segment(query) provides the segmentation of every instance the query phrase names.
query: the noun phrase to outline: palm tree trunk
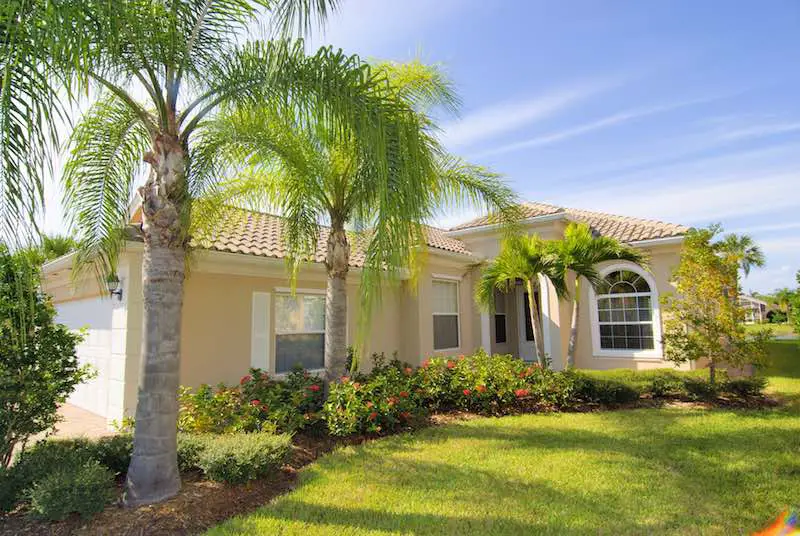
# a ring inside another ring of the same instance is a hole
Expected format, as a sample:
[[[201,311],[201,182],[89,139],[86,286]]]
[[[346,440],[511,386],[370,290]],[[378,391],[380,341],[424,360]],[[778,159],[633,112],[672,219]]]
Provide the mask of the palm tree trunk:
[[[326,373],[326,380],[329,382],[340,377],[345,374],[347,355],[347,308],[346,279],[349,267],[350,249],[345,230],[343,221],[333,218],[332,222],[331,231],[328,237],[326,258],[327,280],[325,330],[325,353],[324,358]]]
[[[124,500],[126,505],[133,506],[158,502],[173,496],[180,490],[181,484],[177,463],[177,423],[178,411],[177,392],[179,385],[181,320],[186,248],[186,232],[180,204],[185,198],[180,191],[185,188],[185,153],[175,137],[161,136],[154,141],[153,151],[144,157],[152,166],[151,176],[140,190],[142,197],[144,245],[143,268],[143,302],[144,308],[143,343],[135,423],[133,454],[127,476]]]
[[[576,277],[575,284],[574,294],[572,302],[572,307],[570,333],[568,347],[566,368],[573,368],[575,361],[575,354],[577,341],[579,321],[579,301],[580,291],[579,278]]]
[[[543,331],[539,311],[534,292],[536,285],[533,280],[528,280],[527,283],[528,299],[532,326],[537,353],[537,359],[540,365],[545,366],[545,354],[543,340]]]

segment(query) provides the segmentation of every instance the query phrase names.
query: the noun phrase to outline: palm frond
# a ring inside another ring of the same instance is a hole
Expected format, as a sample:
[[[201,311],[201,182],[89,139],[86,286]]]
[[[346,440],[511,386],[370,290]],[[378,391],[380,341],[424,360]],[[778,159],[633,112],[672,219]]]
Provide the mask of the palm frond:
[[[97,102],[80,120],[70,138],[70,156],[64,168],[65,203],[66,212],[76,231],[79,244],[78,254],[76,260],[77,274],[90,265],[96,266],[102,274],[114,273],[128,215],[128,204],[131,198],[134,175],[142,168],[141,156],[150,144],[149,133],[134,112],[114,95],[110,95]]]

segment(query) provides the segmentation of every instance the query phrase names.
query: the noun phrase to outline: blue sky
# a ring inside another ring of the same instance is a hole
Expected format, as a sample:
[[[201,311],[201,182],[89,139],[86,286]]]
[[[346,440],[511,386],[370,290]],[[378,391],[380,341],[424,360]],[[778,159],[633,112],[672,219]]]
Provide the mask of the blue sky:
[[[794,274],[800,264],[800,4],[797,0],[741,1],[531,1],[411,0],[399,1],[345,0],[339,13],[328,24],[325,34],[314,39],[315,44],[330,43],[366,57],[401,60],[419,57],[426,62],[442,64],[460,91],[464,103],[460,118],[445,121],[445,142],[453,152],[502,174],[525,199],[694,225],[722,222],[727,230],[752,233],[767,254],[768,267],[751,273],[743,288],[763,291],[794,284]],[[464,212],[445,216],[440,223],[446,225],[465,219]]]
[[[311,46],[328,43],[365,57],[404,61],[415,57],[444,66],[464,99],[461,116],[443,121],[445,142],[453,152],[502,174],[524,199],[693,225],[722,222],[727,230],[752,233],[767,254],[768,267],[752,272],[743,289],[763,291],[794,284],[794,273],[800,266],[800,7],[798,0],[739,1],[688,0],[604,1],[343,0],[341,10],[328,22],[324,35],[316,35]],[[44,227],[57,231],[63,225],[58,211],[48,210]],[[467,211],[444,215],[438,224],[448,226],[474,215]]]

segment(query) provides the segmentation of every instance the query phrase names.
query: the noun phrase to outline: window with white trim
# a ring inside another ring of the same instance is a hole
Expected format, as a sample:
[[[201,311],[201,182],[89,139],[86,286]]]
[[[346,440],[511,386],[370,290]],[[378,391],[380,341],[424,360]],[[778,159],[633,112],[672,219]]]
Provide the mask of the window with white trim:
[[[276,373],[282,373],[290,371],[298,365],[306,369],[324,369],[325,299],[325,295],[305,294],[299,293],[293,296],[289,294],[275,294],[275,337]]]
[[[642,275],[631,270],[622,269],[613,271],[606,275],[596,291],[597,317],[601,350],[621,350],[626,351],[655,350],[653,299],[654,294],[648,282]]]
[[[432,285],[433,327],[433,344],[434,350],[443,350],[456,349],[460,346],[459,335],[459,302],[458,297],[459,285],[457,281],[433,280]]]
[[[495,304],[495,343],[502,344],[507,342],[507,327],[506,304],[506,294],[496,291],[494,296]]]

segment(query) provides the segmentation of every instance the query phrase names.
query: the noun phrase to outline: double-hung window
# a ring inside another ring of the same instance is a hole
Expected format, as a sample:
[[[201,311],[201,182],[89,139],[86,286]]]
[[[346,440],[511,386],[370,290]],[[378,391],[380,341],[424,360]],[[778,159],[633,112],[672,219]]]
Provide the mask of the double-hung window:
[[[507,328],[506,305],[506,294],[497,291],[494,298],[495,302],[495,343],[501,344],[507,342]]]
[[[299,293],[293,296],[289,294],[277,294],[275,299],[276,365],[276,373],[284,373],[299,365],[306,369],[324,369],[325,295],[305,294]]]
[[[460,344],[459,323],[459,302],[458,297],[459,285],[458,281],[438,280],[433,280],[432,285],[433,323],[433,344],[434,350],[450,350],[459,348]]]

